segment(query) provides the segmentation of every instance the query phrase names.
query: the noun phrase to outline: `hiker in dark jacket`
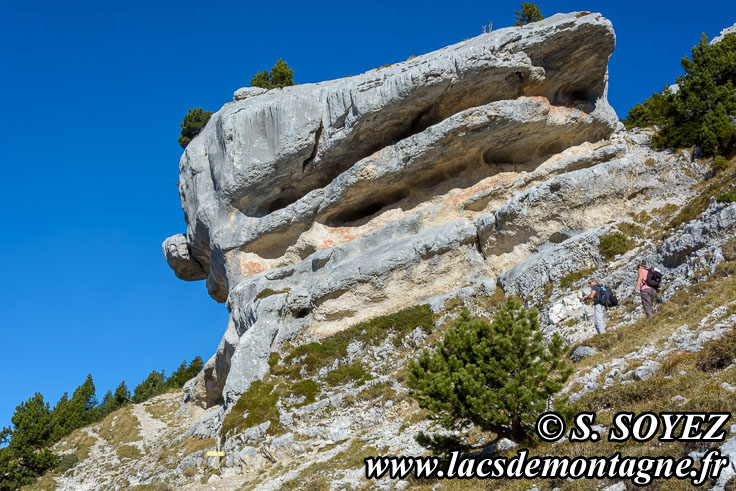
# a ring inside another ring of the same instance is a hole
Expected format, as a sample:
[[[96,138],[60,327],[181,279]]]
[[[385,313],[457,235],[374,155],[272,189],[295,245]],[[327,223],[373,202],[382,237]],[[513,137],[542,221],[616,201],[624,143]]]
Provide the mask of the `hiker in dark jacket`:
[[[601,295],[601,287],[593,277],[588,280],[588,285],[590,286],[591,290],[590,294],[583,299],[587,301],[592,298],[594,306],[594,325],[598,334],[601,334],[605,332],[605,306],[600,303]]]
[[[636,268],[638,276],[637,277],[637,281],[632,294],[636,294],[638,288],[641,298],[643,307],[647,318],[651,318],[655,314],[654,305],[657,295],[657,291],[646,283],[649,272],[644,261],[642,261]]]

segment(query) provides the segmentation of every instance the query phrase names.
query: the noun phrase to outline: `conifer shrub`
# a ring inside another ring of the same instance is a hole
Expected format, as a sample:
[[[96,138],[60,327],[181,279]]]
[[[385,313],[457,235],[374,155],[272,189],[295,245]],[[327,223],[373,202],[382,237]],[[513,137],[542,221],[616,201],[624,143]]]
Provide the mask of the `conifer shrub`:
[[[188,112],[185,116],[181,124],[181,136],[177,139],[182,148],[186,148],[193,138],[199,134],[203,130],[213,113],[209,111],[203,111],[201,107],[197,108],[190,108]]]
[[[736,146],[736,89],[736,34],[728,34],[718,43],[710,46],[707,36],[703,34],[699,43],[693,47],[691,57],[684,57],[681,62],[685,74],[676,79],[678,90],[674,92],[667,87],[631,109],[624,122],[627,127],[640,126],[658,126],[658,131],[651,140],[656,148],[680,148],[700,145],[706,155],[725,153]]]
[[[139,385],[135,387],[132,399],[132,403],[140,403],[157,395],[164,393],[168,388],[166,382],[165,374],[163,370],[159,372],[154,370]]]
[[[197,356],[189,364],[185,359],[176,370],[167,378],[166,383],[169,388],[179,388],[183,387],[185,383],[196,376],[203,368],[203,361],[201,357]]]
[[[547,399],[562,388],[573,369],[564,361],[563,340],[558,334],[545,347],[535,308],[527,311],[517,299],[509,299],[491,321],[481,318],[472,318],[465,308],[432,353],[425,349],[422,355],[410,364],[408,382],[412,396],[422,408],[432,412],[431,418],[448,430],[456,430],[470,423],[484,430],[519,441],[524,439],[538,416],[545,410]]]
[[[533,22],[536,22],[544,19],[544,15],[542,15],[540,10],[538,6],[533,2],[522,2],[521,5],[521,9],[515,12],[517,17],[515,25],[520,26]]]
[[[273,67],[272,67],[270,72],[265,70],[262,72],[258,72],[251,80],[250,85],[254,87],[260,87],[268,89],[278,88],[295,85],[293,78],[293,71],[283,59],[279,59]]]
[[[0,489],[17,489],[24,485],[32,483],[40,475],[59,464],[59,459],[46,447],[50,444],[52,436],[51,417],[51,411],[48,404],[39,392],[18,406],[11,418],[12,427],[4,428],[0,431],[0,445],[7,445],[0,449]]]
[[[712,166],[713,172],[717,173],[725,171],[728,167],[728,160],[722,156],[716,156],[713,161]]]

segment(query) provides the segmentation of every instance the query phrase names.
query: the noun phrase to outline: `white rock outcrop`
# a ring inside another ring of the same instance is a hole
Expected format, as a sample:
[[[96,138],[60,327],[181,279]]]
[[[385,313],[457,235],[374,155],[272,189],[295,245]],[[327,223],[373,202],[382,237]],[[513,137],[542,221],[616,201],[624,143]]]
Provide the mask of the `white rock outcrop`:
[[[190,399],[204,406],[228,404],[268,371],[268,356],[286,341],[297,343],[327,335],[364,320],[454,292],[487,291],[499,275],[536,254],[542,260],[506,274],[500,284],[511,289],[538,288],[538,279],[553,280],[597,258],[597,235],[584,233],[611,221],[611,206],[621,215],[647,206],[643,197],[664,197],[678,193],[677,185],[663,186],[683,176],[665,166],[645,166],[620,138],[608,140],[619,123],[607,100],[607,64],[616,40],[610,22],[597,13],[559,14],[526,26],[497,30],[410,60],[344,79],[272,90],[244,88],[210,120],[205,129],[189,144],[180,162],[180,193],[188,231],[166,239],[162,249],[179,279],[206,280],[209,294],[227,305],[231,317],[219,347],[200,375],[185,386]],[[544,259],[547,247],[565,242],[591,242],[560,264]]]

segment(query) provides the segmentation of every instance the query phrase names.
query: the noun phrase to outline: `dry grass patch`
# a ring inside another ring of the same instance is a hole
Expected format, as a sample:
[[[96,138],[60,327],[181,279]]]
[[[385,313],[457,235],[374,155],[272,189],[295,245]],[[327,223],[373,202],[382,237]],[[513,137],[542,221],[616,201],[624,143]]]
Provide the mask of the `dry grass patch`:
[[[116,445],[138,441],[142,438],[139,432],[140,428],[140,424],[137,418],[132,412],[131,408],[127,407],[116,410],[109,415],[100,423],[99,435],[115,446]]]
[[[381,454],[375,447],[368,445],[358,439],[353,439],[346,449],[337,453],[334,457],[323,462],[317,462],[309,466],[301,472],[297,478],[283,484],[280,489],[287,490],[300,490],[304,489],[313,490],[330,490],[329,484],[335,471],[349,469],[362,468],[364,464],[364,459],[370,456],[375,456]]]
[[[90,448],[99,440],[95,437],[90,435],[82,429],[77,429],[62,439],[56,448],[62,451],[73,449],[73,453],[80,462],[89,457]]]
[[[122,445],[117,448],[116,452],[119,458],[124,459],[136,459],[141,458],[142,454],[139,448],[135,446],[131,445]]]
[[[179,407],[179,401],[173,401],[166,399],[164,399],[151,404],[145,405],[145,410],[154,418],[160,420],[170,420]],[[172,389],[166,393],[169,394],[175,392],[181,392],[181,389]]]
[[[622,356],[636,350],[647,343],[657,344],[670,335],[674,330],[683,325],[695,326],[716,307],[730,302],[736,299],[736,275],[722,279],[703,281],[675,293],[670,300],[657,306],[657,314],[651,319],[642,318],[631,324],[608,330],[606,333],[594,336],[583,344],[597,348],[599,353],[580,361],[579,366],[591,366],[613,358]]]

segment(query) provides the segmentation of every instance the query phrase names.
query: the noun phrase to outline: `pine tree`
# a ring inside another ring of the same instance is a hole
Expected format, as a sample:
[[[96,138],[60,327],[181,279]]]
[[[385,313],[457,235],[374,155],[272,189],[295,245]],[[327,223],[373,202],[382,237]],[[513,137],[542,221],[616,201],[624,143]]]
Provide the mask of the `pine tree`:
[[[51,441],[52,434],[51,419],[51,413],[48,403],[43,402],[43,397],[39,392],[32,397],[18,406],[11,418],[12,428],[4,428],[0,433],[0,442],[6,443],[7,447],[0,449],[0,489],[16,489],[23,485],[32,483],[36,478],[58,463],[58,458],[46,447]]]
[[[132,402],[137,403],[143,402],[148,399],[164,392],[167,390],[166,380],[164,371],[158,372],[154,370],[148,376],[145,380],[135,387]]]
[[[435,420],[447,429],[457,429],[471,423],[485,430],[520,441],[526,436],[529,427],[545,409],[547,399],[560,389],[571,373],[571,368],[563,360],[563,346],[561,337],[555,336],[550,344],[545,346],[538,322],[536,309],[525,310],[517,300],[509,299],[491,322],[482,318],[472,319],[465,309],[432,354],[426,350],[419,358],[410,364],[409,381],[413,396],[421,407],[431,411]]]
[[[541,14],[539,7],[532,2],[525,2],[521,4],[521,10],[514,12],[517,16],[515,25],[519,26],[527,24],[532,22],[536,22],[544,19],[544,15]]]
[[[66,425],[66,429],[69,431],[82,427],[96,420],[98,416],[97,407],[97,401],[95,391],[95,386],[91,374],[88,374],[86,380],[74,392],[68,404],[68,417]]]
[[[64,436],[72,431],[73,428],[69,428],[69,400],[68,393],[65,392],[61,397],[52,410],[51,419],[52,434],[51,441],[55,442],[59,440]]]
[[[124,380],[120,384],[116,389],[113,397],[114,401],[115,409],[119,408],[130,403],[131,399],[131,395]]]
[[[103,417],[116,409],[112,392],[111,390],[108,390],[103,397],[98,406],[98,417]]]
[[[204,365],[201,357],[197,355],[188,365],[185,359],[181,364],[171,375],[167,380],[168,387],[173,388],[181,388],[188,381],[199,373]]]
[[[256,73],[250,82],[251,86],[269,89],[284,87],[294,85],[293,76],[293,71],[283,59],[279,59],[273,67],[270,72],[266,71]]]
[[[193,138],[199,134],[203,130],[213,113],[209,111],[203,111],[201,107],[197,108],[190,108],[188,112],[185,116],[181,124],[181,136],[177,139],[182,148],[186,148]]]
[[[631,108],[625,121],[626,127],[641,126],[657,126],[658,130],[651,140],[655,147],[679,148],[700,145],[705,154],[725,154],[736,145],[736,34],[728,34],[718,43],[710,46],[707,36],[703,34],[699,43],[692,48],[691,58],[684,57],[681,62],[685,73],[676,79],[678,90],[674,92],[667,88]]]

